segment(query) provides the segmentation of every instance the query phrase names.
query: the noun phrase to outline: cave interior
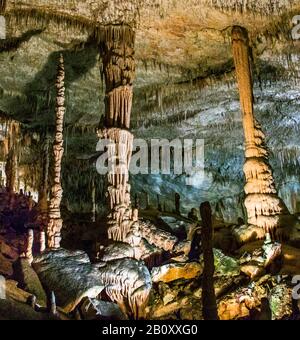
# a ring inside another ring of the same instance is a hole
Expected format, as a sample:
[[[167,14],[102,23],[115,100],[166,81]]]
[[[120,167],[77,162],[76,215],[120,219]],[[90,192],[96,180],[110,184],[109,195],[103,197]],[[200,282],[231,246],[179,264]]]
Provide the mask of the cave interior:
[[[300,5],[298,0],[101,0],[0,0],[0,320],[280,320],[300,320],[300,199]]]

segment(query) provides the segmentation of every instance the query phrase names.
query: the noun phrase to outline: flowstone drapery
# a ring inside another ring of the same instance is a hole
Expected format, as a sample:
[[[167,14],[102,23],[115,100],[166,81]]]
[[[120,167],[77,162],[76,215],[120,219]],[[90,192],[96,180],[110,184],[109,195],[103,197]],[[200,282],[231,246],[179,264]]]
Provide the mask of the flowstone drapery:
[[[49,207],[49,219],[47,227],[47,242],[48,248],[52,248],[56,249],[60,247],[62,222],[60,208],[63,190],[61,184],[61,162],[64,150],[63,147],[63,125],[65,110],[64,103],[65,105],[65,92],[64,81],[65,77],[64,62],[63,56],[61,54],[59,61],[56,83],[57,94],[56,101],[56,130],[53,148],[54,156],[54,179],[51,190],[51,197]]]
[[[278,196],[274,181],[273,174],[268,158],[269,154],[265,144],[265,136],[254,116],[253,95],[253,85],[252,81],[249,48],[249,40],[247,30],[241,27],[235,26],[232,31],[232,45],[241,105],[245,138],[245,159],[244,172],[246,181],[245,190],[246,195],[245,204],[248,216],[248,223],[264,229],[265,233],[269,233],[273,235],[276,229],[282,226],[282,217],[289,214],[288,210],[283,202]]]

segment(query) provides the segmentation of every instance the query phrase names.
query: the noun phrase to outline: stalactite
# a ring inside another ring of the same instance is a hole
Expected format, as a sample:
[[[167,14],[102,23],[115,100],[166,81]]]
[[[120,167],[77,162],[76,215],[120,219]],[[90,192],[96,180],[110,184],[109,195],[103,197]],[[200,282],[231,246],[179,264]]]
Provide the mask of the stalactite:
[[[47,240],[48,248],[52,248],[56,249],[60,247],[62,222],[60,208],[61,201],[63,192],[61,184],[61,163],[64,151],[63,146],[63,131],[65,108],[64,106],[65,102],[65,90],[64,81],[65,77],[64,62],[63,56],[61,54],[59,61],[56,83],[57,94],[56,101],[56,126],[55,139],[53,147],[54,159],[54,178],[51,190],[51,197],[49,207],[49,219],[47,229]]]
[[[202,245],[203,251],[204,265],[202,281],[202,296],[203,312],[203,316],[205,320],[217,320],[220,318],[218,316],[216,299],[214,285],[214,276],[215,268],[214,264],[213,241],[213,237],[212,214],[211,207],[208,201],[200,206],[200,213],[202,221]]]
[[[245,191],[246,195],[245,204],[248,216],[248,223],[259,226],[265,230],[265,232],[273,234],[274,229],[280,227],[282,216],[288,214],[288,211],[282,200],[278,196],[273,177],[273,173],[268,160],[268,151],[265,145],[265,137],[260,126],[254,117],[253,98],[253,88],[251,74],[251,69],[249,55],[249,44],[247,31],[243,28],[235,26],[232,31],[232,44],[241,104],[245,137],[245,155],[246,159],[244,167],[244,172],[246,180]]]
[[[278,1],[262,0],[258,1],[254,0],[206,0],[206,4],[211,7],[212,7],[221,11],[228,12],[244,14],[252,14],[259,15],[263,17],[269,15],[275,15],[280,13],[290,8],[290,7],[297,2],[292,0],[286,1]]]

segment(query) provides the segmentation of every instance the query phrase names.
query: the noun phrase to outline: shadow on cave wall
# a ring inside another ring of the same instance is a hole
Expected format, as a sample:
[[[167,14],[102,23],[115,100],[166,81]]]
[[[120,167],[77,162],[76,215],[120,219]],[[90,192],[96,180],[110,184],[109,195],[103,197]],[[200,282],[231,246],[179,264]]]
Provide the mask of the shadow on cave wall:
[[[33,30],[30,30],[24,33],[19,37],[13,37],[8,39],[2,40],[0,40],[0,53],[5,52],[9,52],[16,51],[23,43],[27,42],[33,37],[40,34],[45,30],[42,29],[37,29]]]
[[[67,102],[68,100],[68,89],[71,84],[86,74],[89,70],[93,68],[97,62],[98,50],[92,34],[85,43],[79,44],[72,49],[64,49],[60,51],[56,51],[50,54],[42,70],[37,73],[34,78],[23,90],[24,98],[12,97],[9,101],[8,107],[12,109],[15,119],[19,120],[24,123],[30,125],[30,127],[36,131],[41,130],[44,132],[53,130],[54,125],[55,95],[55,83],[57,67],[59,56],[62,52],[65,62],[66,77],[65,81]],[[33,35],[43,32],[40,30],[24,34],[24,39],[29,39],[18,42],[19,46],[22,42],[30,40]],[[17,44],[13,45],[15,49]]]

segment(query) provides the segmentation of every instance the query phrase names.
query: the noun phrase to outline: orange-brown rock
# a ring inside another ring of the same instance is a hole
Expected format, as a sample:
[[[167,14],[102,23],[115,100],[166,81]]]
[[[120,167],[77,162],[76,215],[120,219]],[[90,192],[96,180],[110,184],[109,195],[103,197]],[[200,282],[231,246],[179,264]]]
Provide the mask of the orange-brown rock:
[[[185,280],[193,279],[198,277],[202,274],[203,270],[202,265],[196,262],[192,262],[190,263],[177,263],[164,265],[160,267],[153,268],[151,274],[153,282],[164,282],[166,283],[178,280],[179,279],[187,279]]]

